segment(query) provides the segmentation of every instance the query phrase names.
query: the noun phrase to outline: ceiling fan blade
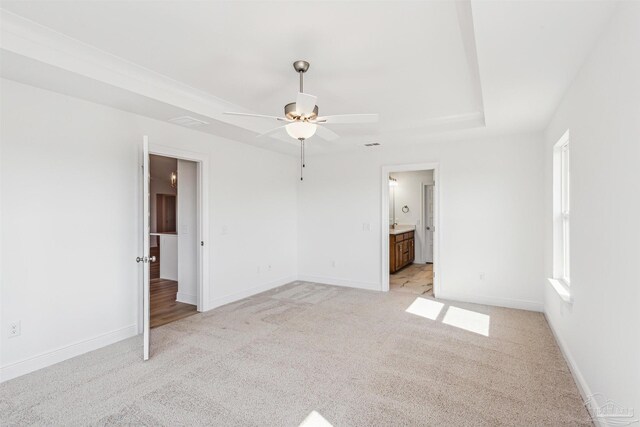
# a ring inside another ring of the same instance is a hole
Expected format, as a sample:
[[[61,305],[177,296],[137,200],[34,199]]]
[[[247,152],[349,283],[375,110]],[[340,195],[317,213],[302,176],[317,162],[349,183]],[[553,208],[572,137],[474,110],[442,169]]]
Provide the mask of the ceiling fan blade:
[[[378,122],[379,118],[379,114],[347,114],[343,115],[336,115],[320,117],[313,121],[316,123],[337,124],[364,123],[374,123]]]
[[[285,129],[287,125],[283,125],[263,133],[256,136],[257,138],[270,135],[277,132]]]
[[[327,141],[332,141],[339,138],[339,135],[327,128],[320,125],[317,125],[316,131],[316,135],[323,139]]]
[[[253,117],[270,119],[274,119],[280,121],[288,122],[291,120],[285,119],[287,118],[272,116],[267,115],[263,115],[248,113],[228,112],[222,113],[226,115],[231,115],[247,117]]]
[[[303,115],[308,115],[312,113],[316,105],[317,97],[315,96],[300,92],[299,92],[296,99],[296,110],[298,114]]]

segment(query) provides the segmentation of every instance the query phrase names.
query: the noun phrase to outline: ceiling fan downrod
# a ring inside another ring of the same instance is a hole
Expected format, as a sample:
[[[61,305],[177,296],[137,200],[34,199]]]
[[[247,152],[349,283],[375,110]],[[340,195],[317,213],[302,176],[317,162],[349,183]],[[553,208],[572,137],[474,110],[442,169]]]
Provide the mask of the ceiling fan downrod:
[[[304,94],[304,88],[303,83],[304,73],[308,70],[310,65],[308,61],[298,60],[293,63],[294,70],[299,74],[299,92]],[[300,180],[303,181],[303,168],[305,168],[305,138],[298,138],[301,144],[301,175]],[[286,112],[286,106],[285,109]]]
[[[302,60],[298,60],[293,63],[293,66],[295,70],[299,75],[299,91],[300,93],[304,93],[303,86],[303,74],[308,70],[310,65],[309,62]]]

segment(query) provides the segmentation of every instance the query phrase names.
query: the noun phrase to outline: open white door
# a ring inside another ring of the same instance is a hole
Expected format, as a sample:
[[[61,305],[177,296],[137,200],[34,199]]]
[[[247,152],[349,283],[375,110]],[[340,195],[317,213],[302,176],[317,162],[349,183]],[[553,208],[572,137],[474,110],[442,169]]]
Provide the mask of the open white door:
[[[425,203],[424,210],[424,218],[423,222],[424,228],[424,254],[425,262],[429,263],[433,263],[433,259],[434,249],[433,245],[434,241],[434,230],[435,232],[434,223],[434,185],[424,185],[424,199]]]
[[[142,266],[143,271],[142,275],[143,323],[143,359],[148,361],[150,352],[150,262],[155,261],[150,255],[150,243],[149,239],[150,227],[150,180],[149,157],[148,136],[143,136],[142,163],[142,189],[141,193],[142,197],[142,247],[143,251],[142,255],[136,258],[137,263]]]

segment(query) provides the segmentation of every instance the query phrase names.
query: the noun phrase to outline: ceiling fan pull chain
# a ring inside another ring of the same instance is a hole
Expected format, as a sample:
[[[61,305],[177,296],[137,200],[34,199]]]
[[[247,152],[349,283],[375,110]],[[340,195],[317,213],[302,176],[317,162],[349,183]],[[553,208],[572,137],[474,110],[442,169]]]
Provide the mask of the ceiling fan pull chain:
[[[302,139],[301,141],[301,150],[300,155],[301,163],[300,176],[300,180],[303,181],[303,171],[304,157]]]
[[[302,167],[304,168],[306,167],[305,160],[305,139],[302,139],[302,149],[303,153],[302,160]]]

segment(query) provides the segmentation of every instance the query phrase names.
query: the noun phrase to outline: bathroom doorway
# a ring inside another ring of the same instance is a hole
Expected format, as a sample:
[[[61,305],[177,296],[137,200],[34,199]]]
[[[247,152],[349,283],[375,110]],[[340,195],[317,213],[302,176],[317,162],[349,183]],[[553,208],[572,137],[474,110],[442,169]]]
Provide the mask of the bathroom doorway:
[[[432,297],[437,293],[437,278],[436,267],[438,246],[437,221],[437,165],[433,164],[390,166],[383,168],[383,179],[384,185],[382,190],[383,210],[382,258],[383,262],[382,281],[382,290]]]

